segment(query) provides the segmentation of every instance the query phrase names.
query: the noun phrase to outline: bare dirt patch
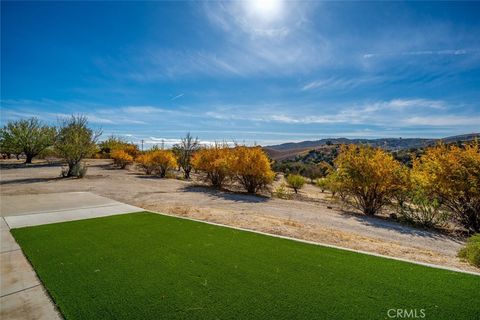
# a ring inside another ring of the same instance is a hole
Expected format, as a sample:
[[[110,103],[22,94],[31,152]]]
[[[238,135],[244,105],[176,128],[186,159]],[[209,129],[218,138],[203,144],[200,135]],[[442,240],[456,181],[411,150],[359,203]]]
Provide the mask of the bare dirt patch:
[[[269,197],[267,192],[263,197],[234,192],[213,190],[201,184],[197,177],[192,181],[183,181],[175,179],[161,179],[144,175],[133,168],[122,170],[113,168],[110,160],[88,160],[88,173],[85,179],[59,179],[61,165],[54,163],[38,162],[28,166],[20,165],[14,161],[0,161],[0,189],[2,195],[46,193],[77,191],[88,191],[145,209],[177,215],[307,240],[325,243],[397,257],[454,267],[466,270],[479,270],[460,261],[456,256],[457,251],[462,247],[463,241],[444,234],[418,229],[380,218],[374,218],[345,212],[336,204],[330,202],[328,195],[311,185],[307,185],[293,200],[284,200]]]

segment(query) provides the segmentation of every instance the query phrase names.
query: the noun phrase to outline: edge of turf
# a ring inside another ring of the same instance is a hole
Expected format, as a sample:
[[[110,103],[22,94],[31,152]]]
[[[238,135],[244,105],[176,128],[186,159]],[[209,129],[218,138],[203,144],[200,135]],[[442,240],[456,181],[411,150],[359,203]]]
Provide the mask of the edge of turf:
[[[470,274],[476,276],[480,276],[480,272],[464,270],[458,268],[439,265],[397,257],[388,256],[382,254],[349,248],[326,243],[322,242],[318,242],[281,235],[269,233],[261,231],[234,226],[208,221],[193,218],[149,210],[145,210],[141,211],[137,211],[128,213],[116,214],[112,214],[111,216],[127,214],[131,214],[147,212],[184,220],[188,220],[220,227],[228,228],[246,232],[254,233],[303,243],[346,251],[393,260],[419,265],[427,267],[461,273]],[[104,216],[102,217],[96,217],[85,219],[67,221],[54,223],[52,224],[97,219],[110,217],[108,216]],[[29,228],[27,227],[22,227],[20,228],[15,228],[13,229]]]
[[[24,251],[22,247],[17,243],[19,246],[22,254],[25,258],[28,264],[33,271],[36,278],[41,282],[35,286],[11,293],[12,294],[16,294],[22,291],[31,289],[40,286],[42,290],[48,298],[49,302],[53,307],[54,311],[57,315],[59,319],[66,319],[59,304],[46,285],[46,283],[43,278],[39,275],[32,262],[30,258]],[[10,231],[16,229],[22,229],[20,228],[15,228],[7,230]],[[15,235],[11,234],[14,239],[16,240]],[[28,228],[27,226],[22,228]],[[80,221],[79,219],[75,221]],[[70,221],[65,221],[68,222]]]
[[[322,242],[318,242],[281,235],[269,233],[252,229],[250,229],[213,222],[187,217],[179,216],[171,214],[148,210],[135,212],[131,213],[147,212],[187,220],[233,229],[279,238],[309,244],[331,248],[346,251],[352,252],[394,260],[409,263],[420,265],[432,268],[441,269],[456,272],[469,274],[477,276],[480,276],[480,272],[464,270],[458,268],[439,265],[418,261],[384,255],[377,253],[360,250],[329,244]]]

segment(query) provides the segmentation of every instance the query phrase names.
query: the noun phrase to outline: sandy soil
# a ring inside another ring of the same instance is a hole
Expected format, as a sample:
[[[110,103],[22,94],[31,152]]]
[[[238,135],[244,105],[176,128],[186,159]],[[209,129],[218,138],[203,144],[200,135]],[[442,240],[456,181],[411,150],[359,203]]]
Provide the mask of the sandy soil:
[[[162,179],[146,176],[132,168],[125,170],[114,169],[109,160],[87,160],[89,167],[87,177],[83,179],[63,179],[59,177],[60,165],[40,162],[27,166],[14,164],[15,161],[1,161],[0,181],[1,195],[45,193],[76,191],[88,191],[146,209],[199,219],[312,241],[320,242],[392,256],[475,271],[480,270],[460,261],[456,256],[457,252],[463,244],[462,240],[439,233],[414,228],[380,218],[373,218],[345,211],[329,199],[329,195],[321,192],[315,186],[307,185],[295,199],[287,200],[272,198],[268,195],[256,196],[239,193],[213,190],[201,184],[197,178],[192,181],[184,181],[176,179]]]

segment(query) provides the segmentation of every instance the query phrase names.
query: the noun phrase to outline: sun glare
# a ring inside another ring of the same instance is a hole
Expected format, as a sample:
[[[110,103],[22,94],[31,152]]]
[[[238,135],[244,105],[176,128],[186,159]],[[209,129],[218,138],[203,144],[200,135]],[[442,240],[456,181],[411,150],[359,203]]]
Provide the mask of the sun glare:
[[[283,8],[283,4],[282,0],[251,0],[246,2],[247,5],[247,9],[251,15],[257,16],[259,18],[267,21],[272,20],[278,19],[282,14]]]

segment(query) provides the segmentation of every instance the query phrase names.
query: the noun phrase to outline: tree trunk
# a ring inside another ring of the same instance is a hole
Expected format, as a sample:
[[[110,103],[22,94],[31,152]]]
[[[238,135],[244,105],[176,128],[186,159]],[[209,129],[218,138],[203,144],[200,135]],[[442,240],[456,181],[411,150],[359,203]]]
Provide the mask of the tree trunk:
[[[189,178],[190,180],[190,173],[191,169],[184,169],[184,178],[188,180]]]
[[[473,209],[468,209],[464,210],[461,220],[462,223],[467,230],[473,233],[475,233],[480,232],[480,214]]]
[[[74,176],[74,170],[76,166],[79,163],[77,162],[69,162],[68,165],[68,170],[67,177],[71,177]]]
[[[27,164],[31,164],[32,163],[33,155],[29,154],[26,154],[26,159],[25,163]]]
[[[73,176],[73,171],[74,165],[72,164],[67,165],[69,166],[68,170],[67,177],[69,177]]]
[[[376,212],[373,208],[365,208],[364,211],[365,214],[369,216],[374,216]]]
[[[161,178],[165,178],[166,174],[166,172],[167,170],[163,168],[160,168],[159,171],[159,175]]]
[[[375,207],[374,207],[373,203],[371,203],[370,199],[366,199],[364,202],[364,206],[363,210],[366,215],[370,216],[374,216],[376,213]]]

